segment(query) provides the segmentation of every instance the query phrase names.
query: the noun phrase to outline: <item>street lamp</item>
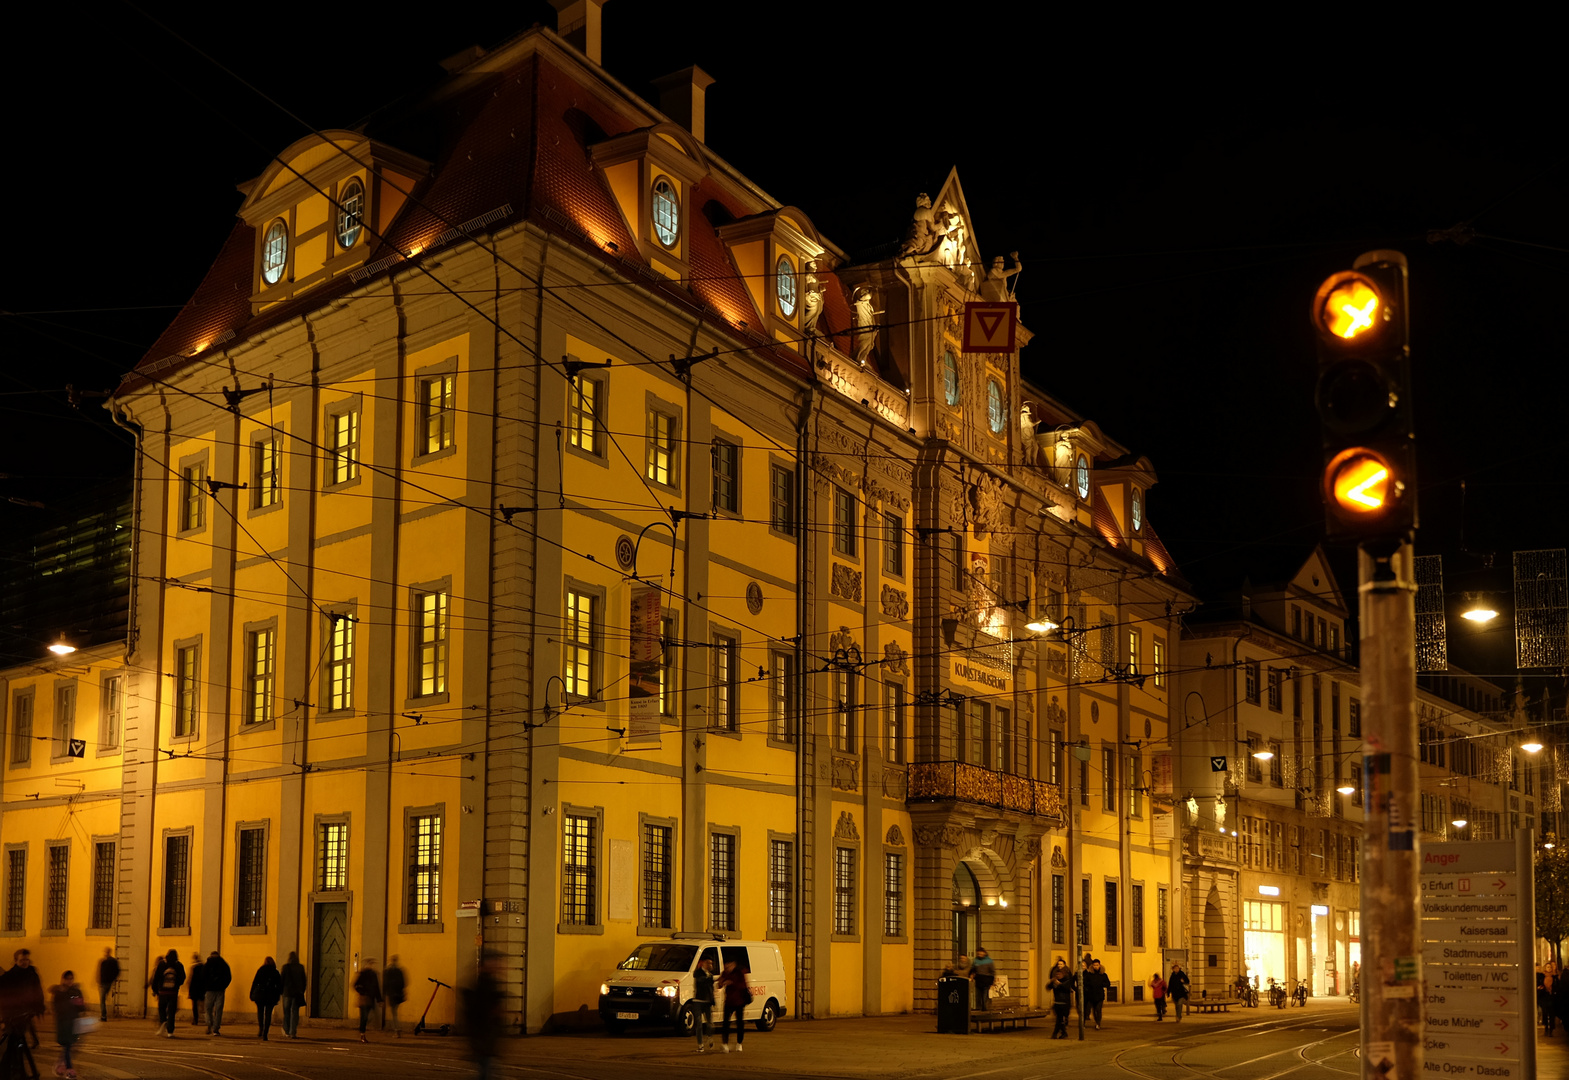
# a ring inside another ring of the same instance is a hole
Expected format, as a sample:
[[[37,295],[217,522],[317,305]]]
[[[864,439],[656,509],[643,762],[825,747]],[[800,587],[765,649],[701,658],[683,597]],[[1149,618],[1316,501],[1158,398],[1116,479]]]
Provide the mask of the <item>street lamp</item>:
[[[73,653],[78,650],[66,641],[63,633],[58,640],[47,647],[50,652],[57,656],[65,656]]]
[[[1499,614],[1497,610],[1491,607],[1481,600],[1479,596],[1472,596],[1465,610],[1461,613],[1461,617],[1475,624],[1482,625],[1492,621]]]
[[[1520,748],[1528,753],[1533,754],[1539,753],[1544,747],[1542,743],[1534,739],[1520,744]]]

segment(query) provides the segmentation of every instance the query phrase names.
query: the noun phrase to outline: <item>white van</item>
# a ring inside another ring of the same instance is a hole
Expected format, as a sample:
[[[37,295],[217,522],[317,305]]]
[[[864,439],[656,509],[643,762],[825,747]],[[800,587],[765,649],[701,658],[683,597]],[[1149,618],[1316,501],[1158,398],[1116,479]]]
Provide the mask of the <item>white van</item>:
[[[748,972],[747,983],[754,997],[743,1016],[762,1031],[771,1031],[787,1010],[782,1002],[789,1000],[781,954],[776,943],[751,940],[727,940],[724,935],[705,933],[676,933],[669,939],[641,944],[610,974],[600,988],[599,1013],[608,1031],[615,1033],[632,1024],[669,1024],[685,1035],[695,1035],[696,1013],[690,1005],[693,993],[693,973],[701,960],[710,959],[716,978],[726,962],[735,960]],[[722,1006],[716,1002],[711,1021],[717,1026],[722,1016]]]

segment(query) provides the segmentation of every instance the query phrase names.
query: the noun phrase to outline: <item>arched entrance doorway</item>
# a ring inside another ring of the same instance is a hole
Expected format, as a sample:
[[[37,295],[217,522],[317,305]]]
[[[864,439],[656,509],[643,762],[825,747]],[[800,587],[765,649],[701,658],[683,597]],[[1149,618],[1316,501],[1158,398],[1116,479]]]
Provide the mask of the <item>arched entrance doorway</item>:
[[[952,902],[953,954],[973,957],[976,949],[981,946],[980,910],[982,905],[980,885],[974,873],[964,861],[960,859],[955,868],[952,880]]]

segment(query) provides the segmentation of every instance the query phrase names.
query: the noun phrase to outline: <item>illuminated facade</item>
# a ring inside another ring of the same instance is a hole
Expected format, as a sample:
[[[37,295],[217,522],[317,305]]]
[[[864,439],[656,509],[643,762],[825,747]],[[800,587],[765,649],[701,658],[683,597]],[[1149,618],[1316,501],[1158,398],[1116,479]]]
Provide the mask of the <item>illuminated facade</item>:
[[[528,1031],[593,1013],[601,976],[643,939],[702,929],[781,942],[793,1015],[857,1015],[930,1008],[932,981],[957,948],[987,947],[1016,997],[1037,1001],[1052,956],[1095,951],[1119,987],[1140,986],[1181,933],[1169,741],[1177,615],[1192,600],[1145,514],[1153,468],[1020,377],[1019,354],[963,351],[964,302],[1007,299],[1009,271],[984,267],[957,174],[918,209],[899,253],[857,261],[705,148],[700,70],[666,79],[661,111],[632,96],[598,67],[597,5],[571,43],[545,29],[448,62],[452,77],[403,121],[301,139],[245,189],[238,224],[196,295],[111,403],[140,433],[129,659],[110,653],[77,662],[78,717],[118,678],[117,750],[86,783],[94,816],[71,835],[113,839],[116,873],[105,879],[71,855],[66,941],[36,940],[39,963],[77,957],[110,882],[114,944],[132,973],[166,950],[222,950],[238,972],[296,950],[311,974],[314,1015],[342,1017],[355,967],[396,954],[413,979],[463,980],[483,947],[507,955],[512,1006]],[[45,934],[34,907],[60,813],[87,815],[83,796],[55,791],[71,768],[37,754],[4,773],[6,843],[24,848],[16,937]],[[16,670],[7,697],[13,738],[22,707],[36,727],[60,673]],[[121,1008],[145,1007],[135,978],[122,985]]]

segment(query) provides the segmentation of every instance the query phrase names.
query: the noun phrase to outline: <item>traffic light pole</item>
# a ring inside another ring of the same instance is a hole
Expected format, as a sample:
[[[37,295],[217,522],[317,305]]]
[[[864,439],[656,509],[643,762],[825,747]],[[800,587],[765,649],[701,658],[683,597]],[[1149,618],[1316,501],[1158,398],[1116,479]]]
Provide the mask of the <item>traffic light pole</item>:
[[[1403,1080],[1423,1075],[1424,1000],[1422,989],[1420,915],[1419,765],[1415,701],[1414,582],[1412,546],[1407,542],[1362,545],[1358,553],[1361,635],[1361,669],[1364,700],[1365,784],[1361,907],[1363,960],[1361,972],[1362,1078],[1376,1080],[1395,1074]]]

